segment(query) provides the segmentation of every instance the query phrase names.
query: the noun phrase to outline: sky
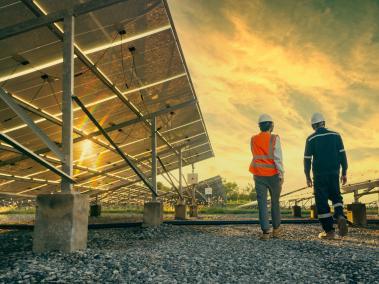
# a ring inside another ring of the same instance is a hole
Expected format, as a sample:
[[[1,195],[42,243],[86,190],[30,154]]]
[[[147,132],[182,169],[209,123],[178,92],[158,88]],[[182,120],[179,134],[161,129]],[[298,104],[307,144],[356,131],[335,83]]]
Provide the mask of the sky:
[[[276,123],[274,132],[280,136],[284,155],[285,177],[284,192],[305,186],[303,170],[303,159],[305,140],[312,132],[309,119],[314,112],[323,112],[329,129],[339,132],[343,138],[349,162],[348,178],[351,183],[379,177],[379,6],[379,0],[348,1],[298,0],[169,0],[169,5],[205,120],[216,157],[202,162],[195,166],[201,180],[218,174],[229,181],[235,181],[242,187],[253,181],[248,169],[251,160],[250,137],[258,132],[257,120],[260,113],[269,113]]]

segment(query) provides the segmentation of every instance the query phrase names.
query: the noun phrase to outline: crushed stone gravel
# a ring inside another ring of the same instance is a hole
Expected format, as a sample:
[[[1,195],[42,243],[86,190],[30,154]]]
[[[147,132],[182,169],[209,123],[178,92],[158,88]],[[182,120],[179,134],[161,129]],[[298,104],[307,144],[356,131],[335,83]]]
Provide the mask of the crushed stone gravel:
[[[162,225],[157,228],[132,228],[93,230],[89,231],[87,250],[70,253],[53,252],[40,254],[32,254],[32,233],[25,231],[0,231],[0,283],[92,283],[96,282],[107,283],[379,283],[379,228],[364,229],[351,228],[348,236],[340,240],[327,241],[316,239],[320,229],[319,225],[282,225],[284,232],[280,239],[259,240],[260,230],[258,225],[218,226],[182,226]]]

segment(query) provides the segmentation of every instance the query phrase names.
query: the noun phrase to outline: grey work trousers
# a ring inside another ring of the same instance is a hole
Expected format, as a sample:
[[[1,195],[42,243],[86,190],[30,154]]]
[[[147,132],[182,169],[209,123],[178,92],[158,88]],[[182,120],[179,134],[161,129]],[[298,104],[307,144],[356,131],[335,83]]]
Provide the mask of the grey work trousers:
[[[282,187],[281,182],[278,174],[273,176],[254,176],[255,186],[256,191],[259,210],[259,219],[262,231],[267,233],[269,230],[269,221],[267,205],[267,192],[270,191],[271,201],[271,209],[272,225],[275,229],[279,227],[281,222],[280,204],[279,201]]]

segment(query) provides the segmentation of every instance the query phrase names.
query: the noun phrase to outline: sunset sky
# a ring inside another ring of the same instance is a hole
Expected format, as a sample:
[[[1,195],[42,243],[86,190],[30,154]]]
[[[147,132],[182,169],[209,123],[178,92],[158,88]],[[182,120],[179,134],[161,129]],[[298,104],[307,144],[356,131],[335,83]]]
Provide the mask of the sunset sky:
[[[284,154],[285,174],[285,191],[305,186],[303,159],[305,139],[311,132],[310,117],[314,111],[322,112],[326,118],[328,128],[340,132],[343,138],[349,161],[348,182],[355,182],[379,177],[379,20],[379,1],[340,1],[254,0],[250,1],[234,0],[170,0],[169,4],[200,103],[216,157],[198,164],[196,168],[201,180],[218,174],[230,181],[235,181],[242,187],[252,180],[248,168],[251,158],[249,143],[251,135],[257,132],[257,116],[263,112],[271,114],[275,121],[275,132],[281,137]]]

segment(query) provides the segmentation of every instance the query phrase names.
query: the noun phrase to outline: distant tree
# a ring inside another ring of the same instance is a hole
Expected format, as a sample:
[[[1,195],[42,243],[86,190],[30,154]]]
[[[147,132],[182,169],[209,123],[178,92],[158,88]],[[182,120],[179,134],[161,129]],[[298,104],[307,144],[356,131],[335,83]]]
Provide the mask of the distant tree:
[[[248,183],[248,184],[245,188],[248,193],[249,197],[249,200],[254,201],[257,199],[256,192],[256,191],[252,183]]]
[[[252,201],[256,200],[256,193],[255,189],[251,183],[248,183],[246,187],[240,188],[236,182],[231,182],[224,180],[223,179],[223,183],[225,191],[227,198],[227,200],[231,201],[244,202]]]
[[[238,188],[239,190],[237,183],[233,182],[229,182],[224,179],[223,182],[223,184],[225,192],[227,199],[228,200],[237,200],[238,192]]]

